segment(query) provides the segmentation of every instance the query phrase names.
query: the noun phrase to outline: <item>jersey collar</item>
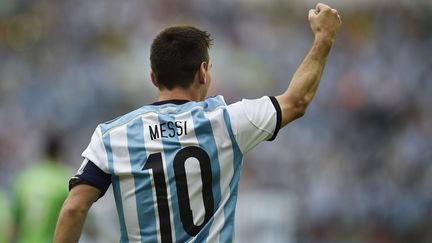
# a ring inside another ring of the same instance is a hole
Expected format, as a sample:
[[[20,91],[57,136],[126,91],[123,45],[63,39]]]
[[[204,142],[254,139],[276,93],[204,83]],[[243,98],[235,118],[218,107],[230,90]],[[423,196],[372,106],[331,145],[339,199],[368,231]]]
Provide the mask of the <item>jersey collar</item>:
[[[157,105],[170,104],[181,105],[192,101],[188,100],[174,99],[173,99],[169,100],[158,101],[151,104],[149,105]]]

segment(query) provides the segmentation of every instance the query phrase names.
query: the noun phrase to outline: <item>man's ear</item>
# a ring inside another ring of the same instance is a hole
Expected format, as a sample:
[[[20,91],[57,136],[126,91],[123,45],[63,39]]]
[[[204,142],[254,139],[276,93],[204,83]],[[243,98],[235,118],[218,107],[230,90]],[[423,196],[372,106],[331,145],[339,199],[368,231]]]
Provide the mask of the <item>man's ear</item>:
[[[151,80],[154,86],[157,86],[155,87],[159,88],[159,85],[156,79],[156,77],[153,71],[151,69],[150,77],[151,75]]]
[[[200,64],[199,73],[199,82],[203,84],[207,83],[206,82],[206,76],[208,67],[208,63],[204,61]]]

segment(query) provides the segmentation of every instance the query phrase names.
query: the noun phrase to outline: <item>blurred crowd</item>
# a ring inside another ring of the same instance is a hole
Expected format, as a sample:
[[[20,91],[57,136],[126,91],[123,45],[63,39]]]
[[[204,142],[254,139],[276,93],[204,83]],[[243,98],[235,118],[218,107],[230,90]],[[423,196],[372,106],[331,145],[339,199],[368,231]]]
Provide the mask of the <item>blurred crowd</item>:
[[[422,1],[382,3],[378,2],[351,5],[334,2],[341,14],[344,24],[329,57],[319,90],[306,115],[281,130],[276,141],[263,143],[246,156],[239,195],[237,222],[237,242],[432,242],[432,108],[432,4]],[[44,159],[44,139],[54,134],[61,138],[62,149],[58,159],[73,173],[81,163],[80,154],[87,145],[96,125],[153,101],[157,95],[149,79],[149,48],[154,36],[166,26],[181,24],[195,25],[210,32],[215,42],[210,54],[213,64],[213,85],[210,95],[223,94],[229,104],[243,98],[255,98],[265,95],[277,95],[286,89],[292,75],[313,41],[306,13],[314,4],[287,1],[165,0],[139,1],[91,0],[60,1],[48,0],[2,0],[0,4],[0,188],[12,204],[17,178],[21,171]],[[85,239],[90,242],[107,233],[94,227]]]

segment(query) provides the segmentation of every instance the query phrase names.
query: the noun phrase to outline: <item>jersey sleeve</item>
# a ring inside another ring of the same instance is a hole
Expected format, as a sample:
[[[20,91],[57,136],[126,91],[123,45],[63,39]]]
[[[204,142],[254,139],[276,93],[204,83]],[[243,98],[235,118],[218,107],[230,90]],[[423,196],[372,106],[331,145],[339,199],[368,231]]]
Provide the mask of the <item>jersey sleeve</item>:
[[[227,110],[231,121],[232,130],[242,153],[246,153],[259,143],[266,140],[272,141],[276,136],[281,126],[281,111],[278,101],[273,97],[266,96],[258,99],[243,99],[243,100],[227,106]]]
[[[100,198],[104,195],[108,188],[111,183],[111,175],[108,169],[108,160],[107,155],[103,141],[100,125],[95,130],[92,136],[89,144],[82,154],[82,156],[84,159],[82,163],[75,176],[72,177],[69,182],[69,191],[75,186],[79,184],[85,184],[93,186],[97,188],[101,191]]]
[[[101,191],[99,198],[105,194],[111,183],[111,175],[104,172],[92,162],[85,158],[81,166],[74,177],[71,178],[69,182],[69,191],[75,186],[81,184],[86,184],[95,187]]]
[[[98,126],[95,130],[91,138],[90,144],[88,146],[84,151],[81,156],[85,159],[87,159],[93,163],[98,167],[104,172],[106,173],[110,173],[108,169],[108,160],[107,155],[103,141],[102,134],[100,126]]]

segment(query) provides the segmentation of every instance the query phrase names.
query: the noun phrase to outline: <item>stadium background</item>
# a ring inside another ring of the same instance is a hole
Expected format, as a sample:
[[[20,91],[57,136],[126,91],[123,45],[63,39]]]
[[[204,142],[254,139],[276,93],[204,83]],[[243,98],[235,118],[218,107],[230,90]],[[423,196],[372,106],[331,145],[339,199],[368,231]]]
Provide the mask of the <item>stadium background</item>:
[[[344,24],[330,55],[318,94],[304,117],[282,129],[275,142],[262,144],[246,156],[237,206],[237,242],[432,242],[432,108],[432,5],[430,1],[330,0],[326,1],[341,12]],[[155,91],[149,80],[149,46],[154,36],[164,27],[175,24],[192,24],[210,31],[216,43],[211,50],[214,82],[210,94],[222,94],[230,104],[240,99],[280,94],[286,87],[294,71],[307,51],[313,39],[306,16],[308,9],[315,5],[315,1],[261,0],[152,0],[147,1],[85,0],[65,1],[55,0],[1,0],[0,5],[0,188],[10,196],[17,172],[43,158],[41,141],[52,133],[61,134],[63,143],[62,160],[74,173],[81,161],[80,154],[87,145],[95,125],[155,100]],[[108,194],[98,202],[92,210],[82,242],[117,242],[116,214],[113,210],[112,195]]]

